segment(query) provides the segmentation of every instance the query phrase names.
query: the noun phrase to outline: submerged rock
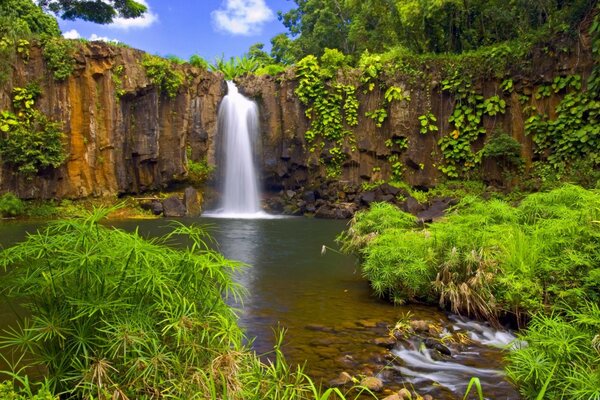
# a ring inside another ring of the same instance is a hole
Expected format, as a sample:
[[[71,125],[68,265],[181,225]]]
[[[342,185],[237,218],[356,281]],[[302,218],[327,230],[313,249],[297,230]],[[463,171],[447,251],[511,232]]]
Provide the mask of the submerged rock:
[[[370,376],[371,377],[366,377],[361,380],[360,382],[360,386],[363,386],[372,391],[377,392],[381,391],[383,388],[383,384],[382,380],[376,377]]]
[[[354,381],[351,375],[344,371],[339,374],[338,377],[330,381],[329,384],[330,387],[338,387],[346,385]]]

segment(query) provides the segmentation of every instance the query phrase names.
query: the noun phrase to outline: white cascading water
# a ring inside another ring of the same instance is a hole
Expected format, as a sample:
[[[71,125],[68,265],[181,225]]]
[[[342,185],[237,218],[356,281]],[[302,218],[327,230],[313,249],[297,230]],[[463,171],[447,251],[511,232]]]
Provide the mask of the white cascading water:
[[[211,216],[231,218],[256,218],[265,215],[261,210],[258,186],[258,182],[253,153],[254,145],[258,129],[258,109],[255,103],[239,93],[238,89],[233,82],[227,81],[228,93],[223,99],[219,109],[218,117],[219,125],[219,135],[222,141],[221,154],[222,161],[220,165],[224,181],[220,208]]]

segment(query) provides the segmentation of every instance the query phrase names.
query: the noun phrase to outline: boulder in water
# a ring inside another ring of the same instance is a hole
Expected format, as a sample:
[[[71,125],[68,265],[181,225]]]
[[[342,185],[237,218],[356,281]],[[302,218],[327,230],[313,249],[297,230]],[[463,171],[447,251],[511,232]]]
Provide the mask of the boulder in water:
[[[175,196],[171,196],[163,201],[164,215],[166,217],[182,217],[186,215],[186,208],[183,202],[179,198]]]
[[[198,191],[192,187],[187,187],[184,192],[184,202],[186,210],[186,215],[194,217],[200,215],[201,209],[200,197]]]

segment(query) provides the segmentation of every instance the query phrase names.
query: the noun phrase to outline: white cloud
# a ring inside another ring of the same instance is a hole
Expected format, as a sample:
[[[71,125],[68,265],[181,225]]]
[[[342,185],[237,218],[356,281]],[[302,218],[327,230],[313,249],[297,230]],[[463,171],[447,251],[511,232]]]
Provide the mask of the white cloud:
[[[120,41],[116,39],[111,39],[107,37],[103,36],[100,36],[94,33],[89,37],[90,42],[91,41],[99,41],[110,42],[115,43]]]
[[[142,4],[147,7],[147,11],[141,17],[137,18],[115,18],[113,22],[106,26],[113,28],[128,30],[130,28],[146,28],[158,21],[158,14],[153,13],[146,0],[136,0],[137,2]]]
[[[78,39],[82,37],[76,29],[72,29],[68,31],[63,33],[63,37],[66,39]]]
[[[221,8],[214,11],[210,14],[217,29],[236,35],[250,35],[259,33],[262,25],[274,18],[274,12],[266,5],[264,0],[226,0]]]

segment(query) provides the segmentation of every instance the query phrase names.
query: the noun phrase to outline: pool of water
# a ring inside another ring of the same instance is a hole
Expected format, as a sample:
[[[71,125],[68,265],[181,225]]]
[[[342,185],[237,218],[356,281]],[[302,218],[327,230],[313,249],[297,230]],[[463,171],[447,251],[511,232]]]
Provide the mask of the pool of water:
[[[497,399],[514,399],[519,397],[501,375],[503,351],[482,339],[466,346],[461,353],[444,362],[431,359],[423,349],[398,346],[389,350],[373,343],[374,339],[386,336],[389,328],[410,311],[414,319],[426,319],[459,329],[492,331],[486,327],[449,319],[448,315],[433,307],[411,305],[403,307],[394,306],[373,296],[367,282],[363,279],[355,258],[337,253],[334,239],[346,226],[346,222],[305,218],[259,219],[232,219],[194,218],[182,222],[207,225],[221,252],[227,257],[245,262],[250,266],[240,270],[235,277],[249,292],[241,304],[236,304],[241,325],[253,341],[253,348],[260,354],[271,351],[275,339],[274,330],[278,327],[286,330],[283,350],[291,364],[306,364],[305,371],[315,378],[328,382],[344,370],[353,375],[376,375],[382,378],[387,388],[413,387],[422,393],[431,393],[437,400],[461,397],[471,376],[480,375],[486,396]],[[145,236],[159,236],[170,232],[168,219],[132,220],[112,222],[114,226],[127,230],[138,229]],[[0,223],[0,246],[5,247],[23,238],[26,232],[34,230],[40,224],[14,223]],[[5,304],[0,309],[0,327],[5,327],[14,320],[14,315]]]

